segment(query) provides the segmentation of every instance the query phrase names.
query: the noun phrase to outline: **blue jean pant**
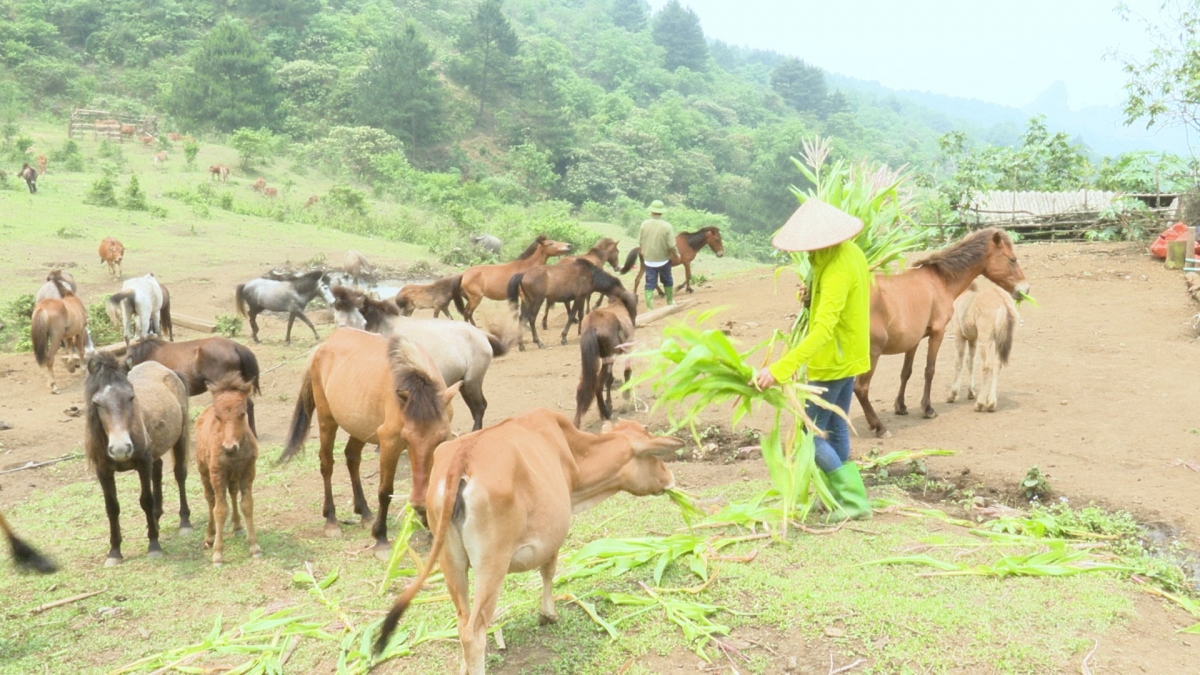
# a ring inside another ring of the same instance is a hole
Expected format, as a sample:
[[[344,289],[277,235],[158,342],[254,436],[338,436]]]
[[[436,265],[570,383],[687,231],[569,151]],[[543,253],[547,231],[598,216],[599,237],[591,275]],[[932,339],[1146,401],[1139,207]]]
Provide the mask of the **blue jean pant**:
[[[660,266],[646,265],[645,290],[651,291],[656,289],[660,280],[662,284],[665,288],[673,287],[673,278],[670,261],[665,264]]]
[[[806,411],[817,427],[827,433],[827,438],[814,437],[816,464],[827,473],[836,470],[849,460],[850,450],[850,436],[848,423],[833,412],[817,406],[811,402],[806,405]],[[810,385],[823,387],[828,390],[821,397],[848,414],[853,393],[855,376],[831,381],[809,381]]]

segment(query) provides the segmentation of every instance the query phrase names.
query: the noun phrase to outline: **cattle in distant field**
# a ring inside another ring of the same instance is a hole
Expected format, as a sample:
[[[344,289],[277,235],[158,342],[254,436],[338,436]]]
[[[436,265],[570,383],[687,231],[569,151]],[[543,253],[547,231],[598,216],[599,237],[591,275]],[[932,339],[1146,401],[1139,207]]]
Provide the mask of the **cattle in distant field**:
[[[260,177],[251,184],[251,189],[257,192],[261,193],[265,190],[267,185],[264,177]]]
[[[156,168],[160,168],[162,164],[166,162],[168,158],[168,151],[161,151],[154,154],[152,161]]]
[[[278,196],[278,192],[277,188],[273,187],[264,187],[262,191],[263,195],[268,198],[273,199]]]
[[[167,135],[169,141],[175,142],[182,141],[184,137],[175,132],[169,132]]]
[[[111,237],[107,237],[101,241],[99,249],[99,255],[102,263],[107,264],[109,270],[114,279],[119,279],[122,273],[121,265],[125,250],[123,245],[117,240]]]
[[[128,124],[119,124],[119,129],[122,141],[124,141],[125,137],[133,138],[136,132],[136,125]]]
[[[209,170],[211,179],[215,180],[219,180],[222,182],[227,182],[228,177],[230,170],[225,164],[217,164],[215,165],[210,165]]]
[[[46,175],[47,159],[46,155],[42,154],[37,156],[36,161],[38,165],[39,174]]]
[[[318,195],[312,195],[306,202],[303,208],[308,208],[318,203]]]
[[[155,136],[145,133],[140,136],[140,140],[144,147],[150,147],[156,140]]]

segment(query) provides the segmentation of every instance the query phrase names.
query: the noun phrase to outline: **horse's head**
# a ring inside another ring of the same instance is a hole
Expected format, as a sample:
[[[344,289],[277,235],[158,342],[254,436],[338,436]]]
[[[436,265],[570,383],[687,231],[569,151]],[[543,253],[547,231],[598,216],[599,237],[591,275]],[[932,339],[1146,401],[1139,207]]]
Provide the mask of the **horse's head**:
[[[1008,292],[1016,299],[1020,299],[1021,295],[1029,292],[1030,287],[1019,264],[1011,238],[1003,230],[993,229],[990,236],[987,257],[982,274],[990,280]]]
[[[208,382],[205,384],[212,395],[212,407],[218,430],[218,442],[224,455],[232,455],[243,449],[243,441],[252,442],[253,438],[248,425],[248,413],[249,401],[252,391],[252,385],[242,380],[240,376],[235,375],[216,383]]]
[[[572,252],[572,244],[546,239],[540,245],[545,253],[548,257],[559,256]]]
[[[597,252],[601,261],[601,266],[606,262],[611,266],[614,271],[619,271],[620,265],[618,242],[611,238],[605,237],[597,242],[592,249]]]
[[[88,378],[85,385],[85,392],[90,393],[87,403],[89,432],[93,435],[108,439],[104,451],[108,458],[116,462],[125,462],[132,458],[135,448],[132,438],[135,421],[135,391],[127,376],[124,366],[113,355],[98,353],[88,361]]]
[[[425,349],[404,336],[396,335],[389,341],[389,357],[393,378],[393,386],[404,416],[404,424],[400,435],[407,445],[413,468],[413,482],[411,500],[416,511],[423,516],[425,511],[425,497],[434,450],[443,442],[450,438],[453,410],[451,403],[461,386],[461,380],[448,388],[432,358]]]
[[[723,242],[719,229],[715,227],[711,227],[706,230],[705,242],[714,252],[719,257],[723,257],[724,253]]]
[[[331,289],[327,301],[333,311],[336,322],[339,327],[348,327],[365,330],[366,322],[362,311],[365,305],[365,296],[351,288],[346,286],[338,286]]]

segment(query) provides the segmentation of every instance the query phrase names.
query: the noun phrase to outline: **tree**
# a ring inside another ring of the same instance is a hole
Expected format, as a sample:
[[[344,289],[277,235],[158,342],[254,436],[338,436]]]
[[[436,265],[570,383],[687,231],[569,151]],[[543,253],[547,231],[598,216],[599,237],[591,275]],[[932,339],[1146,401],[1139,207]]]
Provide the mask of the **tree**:
[[[770,77],[772,89],[793,109],[802,113],[806,112],[823,116],[828,108],[829,97],[823,72],[817,67],[809,65],[802,60],[795,58],[789,58],[773,70]],[[840,102],[844,104],[844,97]]]
[[[566,95],[567,86],[576,78],[572,69],[572,56],[568,49],[552,38],[546,38],[525,48],[520,65],[520,93],[518,97],[522,125],[512,142],[529,141],[550,154],[553,163],[557,164],[563,161],[574,146],[574,130],[572,126],[572,109]]]
[[[648,23],[647,14],[647,7],[644,0],[612,0],[611,15],[614,25],[632,32],[639,32],[645,29]]]
[[[698,17],[693,10],[683,8],[678,0],[670,0],[654,18],[653,25],[653,41],[665,50],[665,68],[672,72],[681,66],[694,71],[706,71],[709,52],[703,31]]]
[[[189,72],[175,82],[167,98],[167,107],[174,117],[192,128],[211,128],[226,132],[245,127],[254,128],[273,126],[280,98],[269,56],[252,37],[243,23],[227,18],[218,23],[204,38],[189,60]]]
[[[1126,97],[1124,108],[1126,126],[1144,120],[1147,128],[1155,126],[1182,126],[1190,132],[1200,132],[1200,7],[1196,2],[1171,2],[1164,0],[1161,7],[1164,19],[1161,25],[1142,18],[1146,33],[1154,47],[1146,58],[1140,59],[1128,54],[1116,54],[1128,78],[1125,85]],[[1132,20],[1128,7],[1118,8],[1126,22]]]
[[[472,13],[469,22],[464,26],[457,39],[457,47],[464,58],[458,69],[459,79],[479,98],[479,118],[483,117],[486,105],[498,85],[506,81],[511,63],[519,48],[519,41],[514,29],[502,10],[502,0],[483,0]]]
[[[440,133],[444,106],[444,87],[432,68],[435,55],[431,46],[419,35],[415,23],[410,22],[401,34],[387,37],[371,56],[367,66],[358,79],[355,91],[356,116],[360,124],[382,128],[412,148],[425,147],[437,141]]]
[[[278,139],[269,130],[264,128],[256,130],[248,128],[240,128],[230,138],[230,145],[238,152],[241,169],[248,170],[255,163],[270,156],[273,152]]]

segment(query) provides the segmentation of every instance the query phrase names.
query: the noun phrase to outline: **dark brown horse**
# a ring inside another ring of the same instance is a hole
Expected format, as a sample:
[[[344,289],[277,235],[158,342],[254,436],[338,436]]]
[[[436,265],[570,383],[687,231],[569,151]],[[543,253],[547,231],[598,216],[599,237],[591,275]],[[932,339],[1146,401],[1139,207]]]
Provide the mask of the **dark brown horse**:
[[[710,247],[718,257],[723,257],[724,253],[723,244],[720,232],[717,227],[709,226],[694,232],[684,232],[676,235],[676,244],[679,254],[678,258],[671,257],[670,263],[672,267],[683,265],[685,270],[685,280],[681,286],[689,293],[693,292],[690,285],[691,275],[690,264],[695,258],[699,251],[706,246]],[[631,270],[636,260],[639,265],[639,270],[634,283],[634,289],[639,288],[645,271],[644,261],[639,247],[630,251],[620,272],[624,274]]]
[[[26,182],[30,193],[33,194],[37,192],[37,180],[38,174],[37,170],[25,162],[17,175]]]
[[[972,233],[954,244],[929,256],[910,269],[895,275],[877,275],[871,291],[871,371],[858,376],[855,385],[855,394],[864,412],[869,428],[882,438],[889,435],[869,400],[869,387],[880,355],[905,354],[901,376],[901,385],[894,404],[895,414],[906,416],[905,391],[919,344],[925,337],[929,338],[922,409],[926,419],[937,416],[931,404],[931,390],[937,357],[947,326],[953,317],[955,300],[978,276],[983,275],[1015,297],[1028,291],[1029,286],[1019,265],[1010,237],[1000,229],[990,228]]]
[[[557,264],[562,265],[578,259],[586,259],[596,266],[602,269],[606,263],[610,265],[614,272],[618,272],[620,267],[620,260],[618,242],[611,238],[606,237],[597,241],[587,253],[581,256],[566,256],[560,259]],[[542,319],[543,330],[548,330],[548,316],[555,302],[547,302]],[[591,310],[591,297],[589,296],[585,301],[584,314]],[[565,303],[569,312],[570,308],[569,303]]]
[[[57,571],[57,566],[51,561],[16,535],[2,513],[0,513],[0,528],[9,542],[14,561],[19,568],[44,573],[51,573]]]
[[[578,428],[594,397],[602,418],[607,420],[612,418],[612,402],[611,391],[614,381],[613,371],[616,357],[621,354],[628,354],[632,349],[636,322],[637,308],[636,295],[624,289],[615,287],[607,294],[608,304],[587,314],[581,323],[582,331],[580,342],[581,358],[581,375],[576,397],[577,403],[574,424]],[[631,376],[631,366],[628,359],[624,366],[623,381],[628,382]]]
[[[539,235],[521,255],[517,260],[508,263],[492,265],[480,265],[469,268],[463,273],[460,283],[453,290],[456,305],[462,306],[464,295],[466,299],[464,319],[475,325],[474,312],[484,298],[501,301],[505,300],[509,281],[513,275],[523,272],[533,267],[544,264],[550,257],[562,255],[571,251],[571,244],[550,240],[544,235]]]
[[[208,392],[207,383],[223,381],[233,374],[239,375],[243,381],[251,384],[255,393],[260,393],[259,380],[260,371],[256,356],[248,347],[224,337],[216,336],[170,344],[154,336],[134,343],[129,348],[128,355],[133,366],[148,361],[158,362],[170,369],[182,378],[190,397]],[[249,399],[247,403],[248,417],[251,430],[256,433],[253,401]]]
[[[86,414],[85,453],[102,487],[110,529],[110,550],[105,562],[105,567],[118,565],[122,561],[119,513],[115,479],[115,472],[135,470],[138,474],[141,488],[140,504],[146,516],[149,540],[148,557],[162,557],[158,523],[163,509],[162,484],[163,456],[171,451],[180,497],[180,533],[191,532],[190,513],[186,498],[187,459],[189,428],[188,397],[184,384],[176,374],[159,363],[149,362],[133,367],[128,373],[114,355],[98,351],[89,361],[85,392]]]
[[[615,288],[623,288],[619,278],[608,274],[588,260],[581,257],[569,264],[536,266],[524,272],[513,275],[509,282],[507,296],[511,307],[515,312],[520,301],[520,323],[528,323],[533,339],[539,348],[545,348],[536,331],[536,321],[543,302],[548,301],[568,303],[567,321],[561,336],[561,343],[565,346],[570,327],[581,320],[585,300],[595,292],[608,294]],[[523,331],[518,340],[519,348],[524,351]]]

